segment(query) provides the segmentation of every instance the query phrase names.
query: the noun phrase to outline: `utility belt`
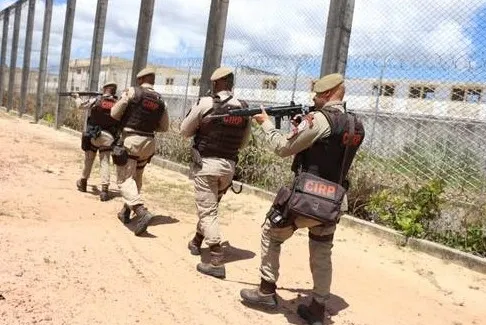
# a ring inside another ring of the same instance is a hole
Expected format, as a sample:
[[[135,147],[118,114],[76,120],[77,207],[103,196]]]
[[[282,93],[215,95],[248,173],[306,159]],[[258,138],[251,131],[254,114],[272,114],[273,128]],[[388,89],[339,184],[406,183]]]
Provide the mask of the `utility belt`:
[[[128,158],[130,158],[126,149],[124,146],[124,137],[119,137],[114,143],[112,150],[112,160],[114,164],[118,166],[123,166],[127,164]],[[153,138],[155,137],[154,133],[145,132],[136,130],[131,130],[127,131],[123,131],[123,135],[127,136],[132,135],[136,135],[148,137]],[[150,159],[147,160],[150,161]]]
[[[292,187],[283,187],[279,190],[269,211],[266,216],[270,221],[273,227],[280,228],[289,226],[294,224],[295,220],[298,216],[310,218],[318,221],[327,226],[335,225],[339,222],[339,218],[341,213],[341,205],[347,190],[339,184],[320,177],[307,172],[301,172],[295,178]]]
[[[202,168],[202,158],[203,158],[196,145],[193,140],[193,144],[191,147],[191,158],[193,163],[195,167],[199,169]],[[243,186],[244,185],[240,184],[239,187],[235,187],[234,181],[236,180],[236,172],[232,181],[228,187],[223,190],[219,193],[226,194],[227,190],[230,189],[236,194],[240,194],[242,192]],[[238,162],[237,158],[235,161],[235,167]]]
[[[125,135],[136,135],[148,137],[154,138],[155,136],[156,135],[152,132],[146,132],[134,130],[129,130],[131,131],[123,131]]]
[[[114,138],[117,131],[117,127],[104,128],[98,125],[90,123],[88,123],[86,129],[82,134],[81,145],[82,150],[85,151],[95,151],[98,149],[91,144],[91,139],[95,139],[99,137],[100,136],[102,131],[104,131],[110,133]]]

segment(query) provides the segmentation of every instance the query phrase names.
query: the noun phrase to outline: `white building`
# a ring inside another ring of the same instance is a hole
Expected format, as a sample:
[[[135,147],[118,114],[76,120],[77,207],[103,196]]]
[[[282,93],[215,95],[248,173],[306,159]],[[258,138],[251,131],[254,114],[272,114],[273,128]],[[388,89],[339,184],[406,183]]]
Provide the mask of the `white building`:
[[[381,81],[377,79],[346,79],[346,99],[349,109],[364,111],[374,111],[409,114],[419,114],[443,117],[465,118],[479,120],[486,120],[486,99],[484,95],[485,84],[454,82],[428,82],[421,80],[385,79]],[[292,76],[293,72],[288,75],[282,75],[246,66],[235,67],[235,95],[252,103],[261,103],[265,105],[288,103],[292,100],[297,103],[312,105],[313,94],[311,90],[316,78],[302,75]],[[184,103],[193,102],[199,94],[200,69],[178,68],[159,65],[152,65],[156,70],[156,90],[162,93],[165,97],[173,100],[184,99]],[[131,75],[132,61],[114,57],[104,57],[101,62],[100,85],[108,80],[115,80],[118,84],[119,91],[129,86]],[[71,60],[67,89],[73,91],[80,91],[87,90],[88,82],[89,59]]]

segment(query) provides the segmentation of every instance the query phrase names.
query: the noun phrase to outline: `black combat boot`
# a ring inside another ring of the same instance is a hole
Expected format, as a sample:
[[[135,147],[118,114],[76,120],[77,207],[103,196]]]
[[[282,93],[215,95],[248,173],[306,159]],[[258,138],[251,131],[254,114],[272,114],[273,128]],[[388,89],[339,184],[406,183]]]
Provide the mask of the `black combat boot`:
[[[102,185],[102,189],[100,193],[100,201],[105,201],[109,200],[108,185],[104,184]]]
[[[267,281],[261,278],[261,282],[259,288],[253,289],[243,289],[240,291],[240,295],[244,302],[248,304],[268,308],[277,308],[276,289],[276,284]]]
[[[223,279],[225,278],[225,267],[223,262],[224,256],[222,248],[220,244],[210,245],[210,252],[211,256],[210,263],[199,263],[197,266],[197,270],[202,273],[208,275],[218,278]]]
[[[312,325],[323,325],[325,313],[325,306],[319,303],[313,298],[309,306],[302,304],[298,306],[297,312],[300,317],[307,321],[307,324]]]
[[[82,192],[86,192],[87,190],[87,179],[83,178],[82,178],[78,180],[76,184],[77,185],[77,189]]]
[[[122,209],[117,215],[119,220],[124,224],[128,224],[130,221],[130,216],[131,212],[130,207],[126,204],[125,203]]]
[[[138,204],[140,205],[135,205],[133,210],[140,219],[138,221],[136,226],[134,230],[135,235],[138,236],[145,232],[153,217],[153,215],[142,205],[144,204]]]
[[[196,256],[201,254],[201,247],[204,237],[203,235],[198,232],[197,231],[194,237],[188,244],[188,249],[189,249],[191,254]]]

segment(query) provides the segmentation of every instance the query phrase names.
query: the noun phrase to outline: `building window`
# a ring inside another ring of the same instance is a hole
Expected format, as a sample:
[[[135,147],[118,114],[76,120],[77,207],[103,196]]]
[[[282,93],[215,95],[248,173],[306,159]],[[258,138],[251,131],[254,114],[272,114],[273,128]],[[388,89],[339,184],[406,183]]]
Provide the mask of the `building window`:
[[[395,90],[395,85],[393,84],[382,84],[381,87],[381,89],[378,84],[374,84],[372,87],[372,95],[374,96],[378,96],[378,95],[390,97],[394,96]],[[380,91],[379,92],[379,87],[380,89]]]
[[[452,88],[451,96],[451,100],[454,101],[465,101],[469,103],[479,103],[481,99],[482,89],[480,88],[469,88],[456,87]]]
[[[435,87],[431,86],[418,85],[414,85],[409,87],[409,98],[426,99],[433,99],[435,96]]]
[[[266,79],[263,81],[262,88],[264,89],[275,90],[277,87],[277,80],[273,79]]]
[[[474,88],[476,89],[467,89],[467,91],[465,101],[469,103],[478,103],[480,102],[482,89]]]
[[[192,78],[192,86],[199,86],[200,84],[200,78]]]
[[[174,83],[174,78],[166,78],[165,81],[165,85],[173,85]]]
[[[78,68],[77,70],[77,74],[81,74],[82,70]]]
[[[79,91],[79,87],[75,87],[75,90],[78,91]]]
[[[464,100],[464,96],[465,92],[464,89],[460,88],[453,88],[452,91],[451,96],[451,100],[454,101],[462,101]]]

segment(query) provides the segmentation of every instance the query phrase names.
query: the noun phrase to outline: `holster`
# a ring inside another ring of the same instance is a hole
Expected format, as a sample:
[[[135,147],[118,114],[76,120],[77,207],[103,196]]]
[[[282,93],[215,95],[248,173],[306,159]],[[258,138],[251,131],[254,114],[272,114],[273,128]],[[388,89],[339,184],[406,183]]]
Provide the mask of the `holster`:
[[[272,226],[272,227],[281,228],[286,227],[294,223],[294,219],[289,218],[291,217],[287,212],[287,204],[292,194],[292,190],[288,187],[282,187],[278,192],[269,211],[267,212],[266,216],[269,220]]]
[[[90,124],[88,122],[86,129],[87,130],[82,133],[81,146],[81,150],[86,151],[92,150],[92,146],[91,141],[92,138],[96,138],[100,135],[102,130],[98,125]]]
[[[128,158],[128,153],[125,147],[124,148],[123,140],[122,138],[118,138],[114,143],[113,147],[112,148],[112,159],[114,164],[118,166],[123,166],[127,164]]]
[[[91,124],[87,124],[87,127],[85,133],[92,138],[97,138],[101,133],[102,129],[100,126]]]
[[[91,136],[85,132],[82,133],[81,144],[81,149],[84,151],[89,151],[91,148]]]
[[[202,166],[202,158],[200,152],[194,147],[196,146],[192,146],[191,149],[191,155],[192,161],[197,167],[201,168]]]

